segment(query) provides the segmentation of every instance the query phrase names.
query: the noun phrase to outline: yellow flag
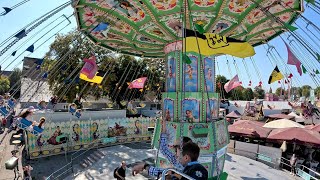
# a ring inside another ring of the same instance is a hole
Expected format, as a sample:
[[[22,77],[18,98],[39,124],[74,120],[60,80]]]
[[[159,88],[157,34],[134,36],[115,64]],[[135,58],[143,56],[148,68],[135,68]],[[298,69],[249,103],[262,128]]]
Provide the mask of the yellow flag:
[[[277,66],[276,66],[274,70],[272,72],[269,78],[268,84],[270,84],[276,81],[283,79],[284,77],[280,71],[279,70]]]
[[[240,41],[235,39],[222,36],[212,33],[207,33],[201,34],[195,31],[189,30],[187,28],[186,32],[186,36],[183,43],[186,41],[186,51],[189,52],[194,52],[207,56],[222,54],[226,54],[241,58],[250,57],[254,55],[255,53],[253,46],[247,42],[243,41]]]
[[[96,74],[92,79],[90,79],[84,74],[80,73],[80,74],[79,78],[86,81],[94,83],[101,84],[102,81],[105,73],[104,71],[99,70]]]

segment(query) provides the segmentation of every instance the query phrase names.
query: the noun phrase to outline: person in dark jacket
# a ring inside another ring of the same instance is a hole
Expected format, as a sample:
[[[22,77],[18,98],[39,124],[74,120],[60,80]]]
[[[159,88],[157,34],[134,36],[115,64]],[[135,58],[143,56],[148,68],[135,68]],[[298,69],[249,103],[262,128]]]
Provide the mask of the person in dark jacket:
[[[118,168],[117,169],[115,173],[117,177],[117,180],[125,180],[126,174],[126,165],[125,161],[122,161],[121,166]]]

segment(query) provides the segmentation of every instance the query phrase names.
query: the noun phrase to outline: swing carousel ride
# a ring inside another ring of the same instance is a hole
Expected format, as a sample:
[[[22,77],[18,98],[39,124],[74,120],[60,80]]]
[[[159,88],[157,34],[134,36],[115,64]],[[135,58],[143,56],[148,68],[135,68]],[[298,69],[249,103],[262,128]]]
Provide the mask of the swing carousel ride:
[[[66,6],[72,4],[77,22],[80,37],[84,35],[91,40],[93,44],[100,46],[121,54],[158,59],[165,59],[166,70],[165,77],[165,90],[162,94],[162,118],[165,122],[169,136],[169,147],[173,149],[176,141],[180,141],[181,137],[188,136],[199,145],[201,152],[200,162],[208,169],[209,177],[220,177],[223,171],[226,152],[226,147],[229,142],[226,119],[219,118],[220,99],[224,96],[215,92],[221,87],[220,82],[216,82],[216,74],[220,72],[217,60],[224,55],[229,55],[243,60],[248,78],[249,86],[253,85],[246,60],[251,60],[260,82],[256,85],[262,87],[262,79],[253,58],[255,51],[254,47],[263,46],[274,69],[269,79],[269,84],[281,80],[292,83],[293,72],[286,65],[295,65],[299,75],[309,74],[316,85],[318,85],[319,79],[316,61],[320,62],[319,47],[318,43],[320,30],[318,26],[303,15],[304,9],[304,1],[294,0],[170,0],[76,0],[57,8],[29,29],[25,29],[17,33],[14,40],[0,52],[0,57],[16,43],[40,24],[48,19]],[[281,38],[285,43],[288,53],[288,63],[281,62],[282,57],[274,46],[270,45],[270,41],[277,37]],[[242,84],[238,77],[240,70],[236,66],[237,74],[223,88],[228,92]],[[160,120],[158,120],[154,131],[153,146],[159,149],[159,141],[161,130]],[[316,0],[309,0],[305,2],[309,9],[319,15],[320,2]],[[156,165],[162,167],[170,167],[169,161],[160,154],[157,158]],[[76,114],[75,104],[71,104],[69,110]],[[303,27],[296,23],[299,18],[307,26]],[[92,69],[97,67],[87,65],[81,70],[82,74],[85,68]],[[5,8],[4,16],[14,9]],[[89,81],[95,75],[87,73]],[[63,68],[60,63],[55,67]],[[29,52],[33,51],[34,47],[29,48]],[[89,58],[86,63],[93,60]],[[79,70],[77,66],[74,73]],[[106,75],[101,75],[102,79]]]

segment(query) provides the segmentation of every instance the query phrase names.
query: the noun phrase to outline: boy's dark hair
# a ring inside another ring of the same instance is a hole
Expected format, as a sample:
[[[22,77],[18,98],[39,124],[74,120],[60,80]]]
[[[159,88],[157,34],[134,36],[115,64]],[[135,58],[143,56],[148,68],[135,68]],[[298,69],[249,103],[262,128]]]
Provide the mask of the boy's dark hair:
[[[191,138],[184,136],[183,139],[183,144],[185,144],[189,142],[192,142]]]
[[[192,142],[192,139],[188,137],[184,136],[183,137],[183,143],[182,141],[183,145],[183,147],[186,143],[191,142]],[[174,145],[174,147],[175,149],[180,148],[180,145]]]
[[[182,149],[182,154],[183,156],[188,155],[190,157],[191,161],[197,161],[200,153],[200,149],[198,145],[197,144],[192,142],[189,142],[185,144]]]

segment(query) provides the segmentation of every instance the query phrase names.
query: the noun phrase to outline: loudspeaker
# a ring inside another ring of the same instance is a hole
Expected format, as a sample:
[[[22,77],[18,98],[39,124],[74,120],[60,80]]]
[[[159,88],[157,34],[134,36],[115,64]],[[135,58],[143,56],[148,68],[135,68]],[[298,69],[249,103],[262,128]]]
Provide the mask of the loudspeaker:
[[[12,170],[17,167],[18,163],[18,158],[14,157],[12,157],[6,162],[5,163],[5,168],[9,170]]]

